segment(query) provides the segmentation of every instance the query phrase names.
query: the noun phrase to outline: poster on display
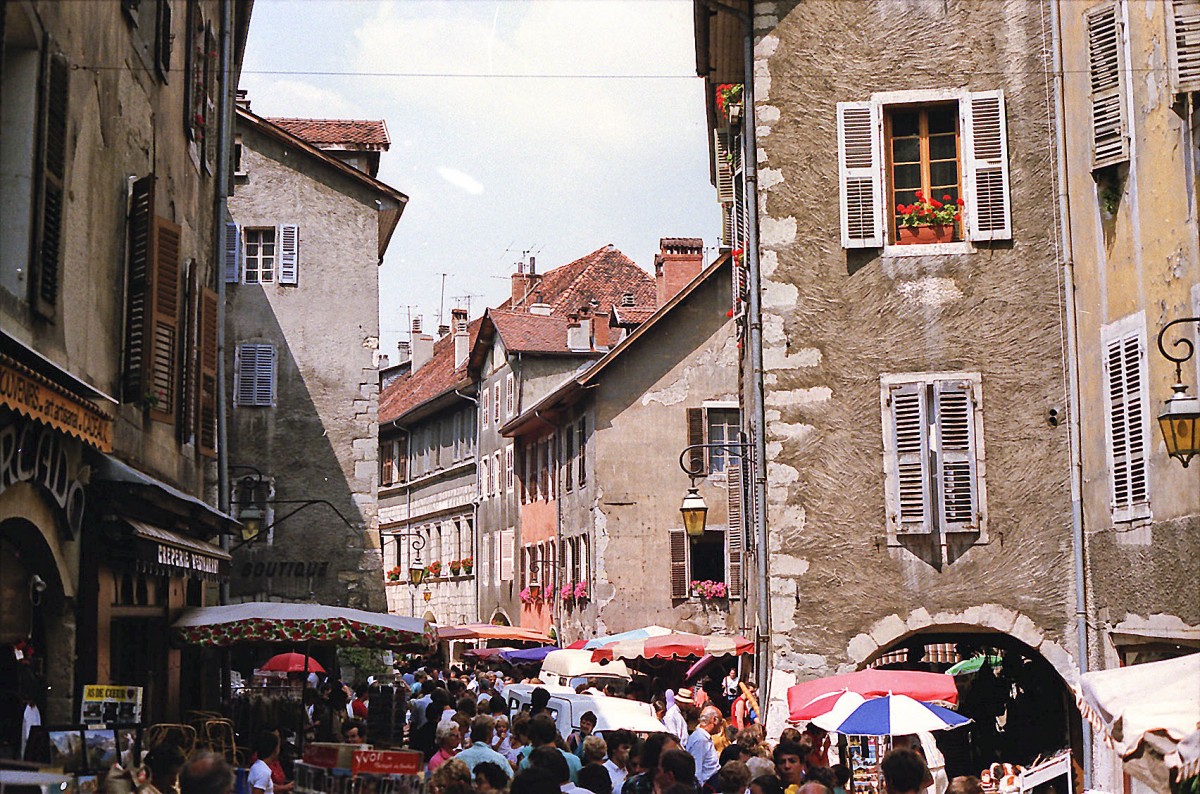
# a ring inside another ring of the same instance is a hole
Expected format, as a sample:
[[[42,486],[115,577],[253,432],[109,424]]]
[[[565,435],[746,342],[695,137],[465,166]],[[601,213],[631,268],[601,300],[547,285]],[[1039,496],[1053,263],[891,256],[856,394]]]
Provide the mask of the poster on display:
[[[81,722],[88,725],[117,723],[128,724],[136,724],[142,722],[142,687],[114,685],[86,685],[81,707]]]

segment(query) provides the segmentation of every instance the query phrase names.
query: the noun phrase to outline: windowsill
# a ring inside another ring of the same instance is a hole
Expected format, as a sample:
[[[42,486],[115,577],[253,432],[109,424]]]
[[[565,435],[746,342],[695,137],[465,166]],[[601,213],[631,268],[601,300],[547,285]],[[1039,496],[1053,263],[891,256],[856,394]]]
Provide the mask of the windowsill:
[[[406,481],[393,483],[386,486],[380,486],[381,491],[385,489],[389,490],[415,487],[444,476],[455,474],[471,467],[474,463],[474,459],[470,458],[445,468],[439,468]]]
[[[972,243],[965,241],[947,243],[903,245],[885,244],[882,251],[882,256],[886,258],[897,257],[933,256],[944,255],[957,255],[974,253],[975,249]]]

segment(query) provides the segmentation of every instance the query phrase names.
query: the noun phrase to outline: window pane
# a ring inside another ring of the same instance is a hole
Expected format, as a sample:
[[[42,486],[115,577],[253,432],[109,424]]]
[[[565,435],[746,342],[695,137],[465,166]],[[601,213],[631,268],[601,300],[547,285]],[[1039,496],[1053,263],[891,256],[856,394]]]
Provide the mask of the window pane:
[[[929,134],[933,134],[951,132],[955,132],[957,128],[957,105],[947,105],[928,109],[928,116]]]
[[[956,161],[931,162],[930,169],[931,185],[935,188],[934,194],[944,186],[957,185],[958,179],[958,166]]]
[[[930,156],[932,160],[948,160],[957,159],[957,154],[956,137],[952,134],[948,135],[941,135],[931,136],[930,141]]]
[[[893,138],[893,150],[892,154],[894,163],[915,163],[920,161],[920,147],[918,138]]]
[[[919,111],[896,111],[891,114],[892,128],[892,137],[911,136],[919,135]]]
[[[907,190],[905,191],[895,191],[895,204],[908,204],[916,202],[915,190]]]
[[[921,170],[918,164],[911,165],[899,165],[894,167],[893,172],[893,183],[896,190],[912,189],[913,190],[921,188]]]

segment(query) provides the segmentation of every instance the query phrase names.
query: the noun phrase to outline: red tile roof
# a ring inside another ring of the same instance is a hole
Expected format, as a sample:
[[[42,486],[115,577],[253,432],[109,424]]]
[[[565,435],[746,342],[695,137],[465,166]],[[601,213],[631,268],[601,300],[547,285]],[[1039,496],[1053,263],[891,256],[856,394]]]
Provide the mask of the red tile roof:
[[[381,120],[307,119],[295,118],[266,118],[269,122],[283,129],[289,133],[317,147],[330,146],[342,146],[386,151],[391,145],[385,122]]]
[[[432,358],[414,372],[407,373],[397,378],[380,392],[378,420],[381,424],[393,421],[426,402],[455,388],[460,388],[468,382],[466,361],[456,369],[453,364],[454,348],[452,333],[435,341]],[[469,338],[468,349],[473,348],[483,318],[477,318],[468,325]]]
[[[655,279],[612,245],[608,245],[574,261],[549,271],[542,275],[528,298],[517,308],[522,309],[535,302],[550,304],[553,315],[573,313],[592,300],[597,301],[596,312],[607,313],[614,304],[620,304],[623,294],[632,293],[636,307],[654,308],[656,300]],[[511,297],[497,308],[504,310],[513,309]]]
[[[549,316],[520,312],[492,309],[488,314],[500,335],[506,350],[514,352],[568,353],[567,340],[568,319],[565,315]]]
[[[615,306],[613,310],[614,319],[618,325],[638,325],[645,321],[655,314],[657,310],[652,307],[627,307]]]

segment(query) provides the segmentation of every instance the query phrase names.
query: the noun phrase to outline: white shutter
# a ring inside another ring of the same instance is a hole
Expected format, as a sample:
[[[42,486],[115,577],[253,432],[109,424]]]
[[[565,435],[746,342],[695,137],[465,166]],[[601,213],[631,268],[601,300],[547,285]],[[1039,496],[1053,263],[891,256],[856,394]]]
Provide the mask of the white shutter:
[[[1111,498],[1115,521],[1132,520],[1135,516],[1135,506],[1145,504],[1148,499],[1143,389],[1145,376],[1144,357],[1140,333],[1131,332],[1105,340],[1105,373],[1108,388],[1107,413],[1107,425],[1110,459]]]
[[[722,225],[721,238],[721,246],[724,248],[734,248],[736,240],[736,213],[734,203],[726,203],[721,206]]]
[[[714,156],[716,180],[717,198],[719,203],[729,203],[735,201],[733,179],[735,154],[731,151],[732,137],[727,131],[714,130]]]
[[[1174,93],[1200,92],[1200,0],[1173,0],[1171,11],[1168,15],[1170,56],[1169,62],[1171,85]]]
[[[979,532],[979,506],[976,464],[976,445],[974,419],[975,407],[971,384],[964,381],[945,381],[935,383],[937,442],[937,471],[940,526],[944,532]]]
[[[739,457],[733,457],[726,467],[728,502],[728,525],[726,533],[727,587],[728,597],[732,600],[741,598],[743,586],[743,559],[745,528],[743,460]]]
[[[1089,52],[1089,68],[1092,112],[1093,155],[1093,170],[1128,161],[1129,151],[1124,60],[1123,28],[1119,3],[1108,5],[1092,9],[1086,13],[1086,18]]]
[[[275,382],[276,378],[275,351],[274,345],[258,345],[255,374],[255,405],[262,406],[272,406],[275,401]]]
[[[229,221],[225,223],[224,250],[224,277],[225,283],[238,283],[241,275],[241,238],[239,226],[235,222]]]
[[[279,228],[279,268],[278,283],[283,284],[298,284],[298,248],[299,226],[295,224],[281,224]]]
[[[511,581],[513,578],[513,568],[514,546],[515,541],[514,530],[510,529],[500,531],[500,539],[499,579],[502,581]]]
[[[976,241],[1006,239],[1012,239],[1008,156],[1004,96],[1002,91],[973,92],[961,105],[962,127],[964,131],[964,197],[967,203],[966,226],[968,239]]]
[[[837,104],[842,247],[847,248],[879,247],[883,245],[883,197],[880,158],[880,111],[878,106],[868,102],[845,102]]]
[[[929,428],[927,399],[925,384],[906,384],[893,387],[890,392],[892,441],[893,501],[890,510],[898,534],[912,534],[932,532],[930,489],[929,444],[928,432]]]

